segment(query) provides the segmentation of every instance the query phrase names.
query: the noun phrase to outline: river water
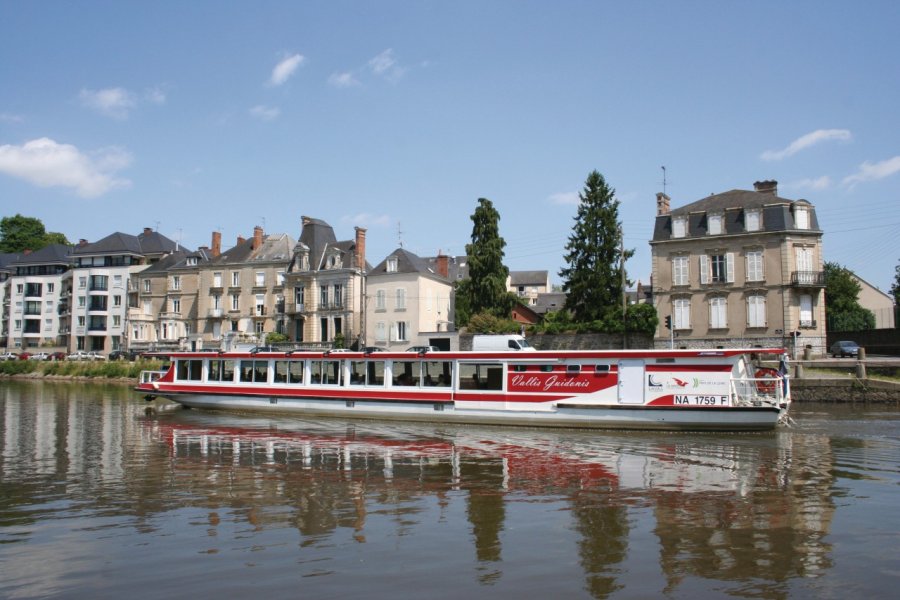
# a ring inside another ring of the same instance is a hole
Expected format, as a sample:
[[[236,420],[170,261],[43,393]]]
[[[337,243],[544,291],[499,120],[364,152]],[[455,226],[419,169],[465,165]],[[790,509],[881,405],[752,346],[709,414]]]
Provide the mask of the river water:
[[[900,409],[893,406],[850,407],[825,404],[795,406],[792,428],[761,434],[707,434],[562,431],[267,417],[184,410],[159,400],[149,405],[126,386],[3,381],[0,392],[0,598],[118,598],[243,597],[368,598],[828,598],[889,597],[900,585]]]

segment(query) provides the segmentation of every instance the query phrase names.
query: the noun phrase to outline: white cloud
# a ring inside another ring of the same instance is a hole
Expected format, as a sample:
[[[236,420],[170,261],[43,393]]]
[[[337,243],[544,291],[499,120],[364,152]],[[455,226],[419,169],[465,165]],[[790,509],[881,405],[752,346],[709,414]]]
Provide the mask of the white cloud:
[[[877,163],[872,163],[867,161],[860,165],[856,173],[847,177],[843,181],[843,185],[853,186],[857,183],[878,180],[893,175],[900,171],[900,156],[896,156]]]
[[[344,88],[360,85],[360,82],[355,78],[351,72],[346,72],[344,73],[335,73],[329,76],[328,81],[329,84],[335,87]]]
[[[131,181],[115,177],[116,172],[129,166],[132,161],[131,154],[120,148],[108,148],[89,155],[83,153],[74,146],[67,144],[60,144],[49,138],[40,138],[26,142],[23,146],[5,145],[0,146],[0,172],[22,179],[40,187],[64,187],[74,189],[78,195],[87,198],[100,196],[113,189],[130,187]]]
[[[787,184],[787,187],[794,189],[809,189],[817,191],[825,190],[830,188],[832,184],[832,181],[830,177],[826,175],[815,179],[808,178],[800,180]]]
[[[105,116],[120,119],[126,119],[131,111],[136,105],[134,94],[122,88],[106,88],[108,89],[96,90],[81,89],[79,97],[83,105],[96,111]]]
[[[843,129],[820,129],[804,135],[792,142],[785,148],[781,150],[768,150],[762,153],[760,158],[763,160],[771,161],[780,160],[792,156],[800,151],[822,142],[833,140],[846,141],[851,139],[851,131]]]
[[[579,192],[561,192],[559,193],[555,193],[549,196],[548,199],[551,203],[559,205],[578,205],[580,202]]]
[[[149,103],[160,105],[165,103],[167,99],[165,92],[162,88],[158,87],[154,87],[146,90],[144,96],[144,97]]]
[[[280,116],[280,109],[276,107],[271,107],[263,105],[258,105],[251,108],[249,112],[253,117],[264,121],[271,121]]]
[[[369,60],[368,65],[372,72],[377,75],[382,76],[391,81],[395,81],[401,78],[406,71],[406,69],[398,64],[392,49],[389,48],[380,53],[380,54]]]
[[[274,86],[279,86],[285,83],[293,74],[300,65],[304,62],[305,58],[299,54],[293,54],[280,61],[274,68],[271,75],[269,83]]]
[[[0,122],[13,123],[20,123],[24,122],[24,118],[22,116],[15,114],[7,113],[3,112],[5,113],[0,113]]]
[[[368,213],[359,213],[354,215],[348,215],[341,218],[341,223],[345,225],[361,226],[366,228],[378,226],[379,227],[386,227],[391,225],[392,219],[387,215],[375,215]]]

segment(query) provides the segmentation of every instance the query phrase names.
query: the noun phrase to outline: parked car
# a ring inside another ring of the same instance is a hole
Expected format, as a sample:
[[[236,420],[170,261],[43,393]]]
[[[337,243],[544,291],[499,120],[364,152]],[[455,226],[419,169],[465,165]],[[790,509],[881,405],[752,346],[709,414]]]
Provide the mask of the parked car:
[[[427,345],[422,346],[412,346],[406,349],[407,352],[414,352],[421,353],[439,351],[441,350],[437,346]]]
[[[5,361],[13,360],[17,360],[18,358],[18,354],[10,351],[7,351],[7,352],[0,354],[0,360]]]
[[[375,346],[367,346],[361,350],[365,353],[384,352],[386,350],[382,348]]]
[[[18,356],[18,360],[25,360],[30,359],[31,355],[31,353],[26,351],[22,351]]]
[[[78,361],[87,360],[105,360],[105,358],[102,354],[93,351],[89,352],[81,350],[69,354],[66,358],[66,360]]]
[[[29,355],[29,360],[37,360],[42,361],[49,360],[50,354],[45,352],[40,352]]]
[[[102,354],[98,352],[94,351],[89,351],[91,352],[87,352],[88,356],[87,360],[106,360],[106,357]]]
[[[65,352],[59,351],[50,354],[48,360],[65,360],[67,356]]]
[[[111,352],[108,356],[108,360],[112,361],[117,360],[123,360],[134,361],[140,356],[140,352],[133,350],[127,350],[119,349]]]
[[[848,341],[837,341],[832,346],[830,352],[833,357],[857,357],[859,352],[859,347],[857,343],[853,341]]]

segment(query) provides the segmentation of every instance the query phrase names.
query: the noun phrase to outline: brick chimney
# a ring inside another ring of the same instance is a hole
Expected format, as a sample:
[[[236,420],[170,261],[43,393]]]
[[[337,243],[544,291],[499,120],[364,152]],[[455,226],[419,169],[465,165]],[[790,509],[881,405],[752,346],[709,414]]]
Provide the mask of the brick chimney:
[[[777,197],[777,180],[767,180],[765,181],[758,181],[754,182],[754,191],[761,193],[767,193]]]
[[[240,245],[244,243],[246,241],[244,237],[240,235],[237,236],[236,245]]]
[[[263,229],[259,226],[255,226],[254,229],[253,241],[252,246],[252,250],[258,250],[262,244],[263,238]]]
[[[443,255],[440,250],[436,259],[436,264],[437,274],[445,278],[449,279],[449,258],[447,255]]]
[[[88,240],[84,239],[79,239],[78,246],[85,246],[88,244]]]
[[[221,232],[215,231],[212,232],[211,247],[211,257],[218,257],[221,253]]]
[[[143,234],[146,235],[148,235],[152,233],[153,232],[152,228],[148,227],[145,227],[143,230]]]
[[[664,193],[661,192],[656,194],[657,200],[657,216],[666,215],[670,214],[670,197]]]
[[[355,255],[357,267],[362,270],[365,270],[366,240],[366,229],[357,226],[355,229],[356,234],[355,241]]]

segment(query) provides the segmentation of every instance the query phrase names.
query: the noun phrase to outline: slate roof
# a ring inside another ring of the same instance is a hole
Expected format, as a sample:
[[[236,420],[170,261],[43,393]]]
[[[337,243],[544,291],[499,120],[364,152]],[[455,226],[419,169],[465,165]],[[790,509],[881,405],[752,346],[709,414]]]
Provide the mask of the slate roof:
[[[52,244],[38,250],[27,254],[20,255],[14,266],[20,266],[42,264],[62,264],[67,265],[72,262],[71,256],[72,246],[63,244]]]
[[[386,257],[372,269],[369,272],[369,277],[374,276],[398,273],[417,273],[439,278],[443,280],[437,273],[434,265],[429,264],[427,260],[403,248],[397,248]],[[397,271],[388,273],[387,268],[388,260],[392,257],[397,257]]]
[[[218,265],[239,264],[254,262],[284,262],[286,266],[291,259],[293,249],[296,243],[288,234],[277,234],[265,235],[258,249],[254,250],[252,237],[223,252],[217,257],[210,259],[208,264]]]
[[[337,241],[333,228],[327,223],[321,220],[307,217],[303,217],[303,225],[299,242],[307,247],[309,251],[309,265],[311,269],[316,270],[321,269],[323,256],[325,250],[328,245],[336,243]]]
[[[468,262],[466,254],[461,256],[448,256],[448,278],[452,281],[460,280],[468,278]],[[429,265],[432,270],[437,274],[437,257],[425,257],[424,259]]]
[[[11,270],[12,266],[21,256],[20,254],[16,253],[0,253],[0,270]]]
[[[566,294],[562,292],[548,292],[544,293],[539,293],[536,298],[536,304],[529,307],[535,312],[542,315],[554,311],[562,310],[565,304]]]
[[[712,195],[672,210],[669,214],[656,216],[653,238],[654,241],[672,240],[672,218],[678,216],[687,216],[687,235],[685,239],[707,235],[707,214],[718,213],[723,215],[723,234],[747,233],[744,220],[746,211],[750,209],[762,209],[762,232],[782,231],[796,229],[793,210],[795,206],[802,205],[809,208],[809,231],[816,232],[820,231],[814,207],[805,200],[789,200],[767,192],[761,192],[735,189],[727,192]]]
[[[510,271],[509,273],[511,286],[530,285],[535,285],[546,286],[548,281],[549,273],[545,270],[537,270],[533,271]]]
[[[141,256],[174,252],[178,246],[175,242],[155,231],[143,233],[137,236],[120,232],[116,232],[107,236],[96,242],[75,246],[72,254],[76,256],[93,255],[124,254],[132,254]]]

